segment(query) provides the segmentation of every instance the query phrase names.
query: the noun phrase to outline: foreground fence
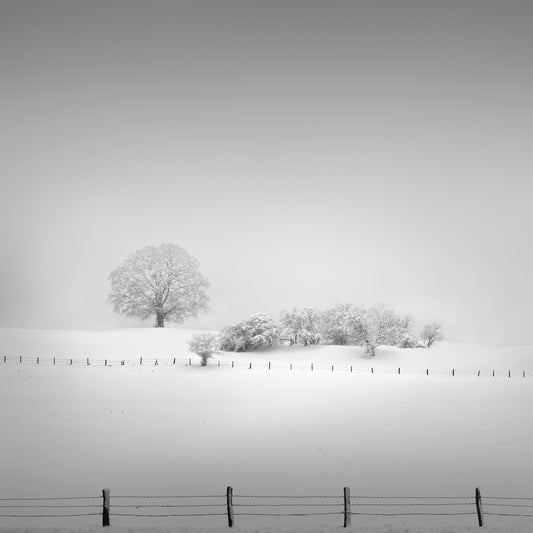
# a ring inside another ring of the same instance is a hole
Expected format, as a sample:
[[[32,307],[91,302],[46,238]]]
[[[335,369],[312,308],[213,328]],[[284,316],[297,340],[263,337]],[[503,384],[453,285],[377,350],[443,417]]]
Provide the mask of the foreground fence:
[[[472,522],[482,527],[486,516],[509,517],[533,517],[533,498],[482,496],[480,489],[476,488],[472,496],[390,496],[350,495],[350,487],[345,487],[340,495],[234,495],[232,487],[227,487],[226,494],[165,496],[111,495],[110,489],[103,489],[101,496],[37,498],[0,498],[0,517],[19,518],[56,518],[101,517],[102,526],[109,526],[113,517],[154,518],[205,517],[224,517],[228,527],[234,527],[239,517],[313,517],[338,516],[344,527],[348,527],[360,517],[445,517],[472,516]]]
[[[310,363],[306,364],[261,362],[225,361],[220,359],[208,362],[206,366],[213,367],[226,367],[246,369],[251,370],[255,369],[301,371],[320,371],[365,374],[414,374],[430,376],[436,376],[505,377],[509,378],[516,377],[524,378],[533,376],[533,370],[498,370],[492,369],[463,371],[453,368],[448,370],[440,369],[433,370],[428,368],[400,368],[360,367],[343,364],[320,364]],[[200,366],[200,362],[191,358],[183,358],[169,357],[165,358],[149,357],[141,357],[134,359],[113,359],[84,357],[86,358],[9,356],[0,356],[4,364],[13,363],[19,364],[77,366],[129,366],[133,365],[146,366],[173,366],[177,365],[188,366]]]

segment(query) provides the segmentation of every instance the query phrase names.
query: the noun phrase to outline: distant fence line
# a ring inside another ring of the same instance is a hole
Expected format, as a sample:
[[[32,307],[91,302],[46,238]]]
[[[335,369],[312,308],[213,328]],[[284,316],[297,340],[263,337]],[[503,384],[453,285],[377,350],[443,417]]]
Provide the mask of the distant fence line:
[[[533,517],[533,497],[507,497],[485,496],[482,500],[480,488],[476,488],[473,496],[394,496],[350,495],[350,487],[344,487],[342,495],[234,495],[232,487],[227,487],[225,494],[164,496],[140,495],[111,495],[110,489],[102,489],[102,496],[76,496],[41,498],[0,498],[0,517],[19,518],[68,518],[101,516],[102,527],[110,526],[111,517],[162,518],[225,516],[229,527],[234,527],[237,516],[286,517],[342,516],[344,528],[352,525],[352,519],[361,516],[390,517],[407,517],[424,516],[441,517],[472,516],[480,527],[484,525],[486,516],[510,517]],[[484,512],[483,507],[490,507],[490,512]]]
[[[245,368],[249,370],[257,369],[301,371],[322,371],[364,374],[419,374],[428,376],[433,375],[492,377],[500,376],[525,378],[533,375],[533,370],[477,370],[463,371],[453,368],[449,370],[438,369],[434,370],[428,368],[422,369],[403,368],[399,367],[391,368],[368,367],[364,368],[351,365],[338,365],[309,363],[305,365],[289,363],[284,364],[268,362],[264,363],[236,361],[226,361],[217,360],[208,362],[207,366],[218,367]],[[200,362],[189,358],[165,357],[161,358],[155,357],[150,358],[140,357],[133,359],[83,358],[27,356],[4,356],[0,359],[5,363],[32,364],[38,365],[42,364],[72,366],[129,366],[133,365],[172,366],[176,365],[195,366],[200,366]]]

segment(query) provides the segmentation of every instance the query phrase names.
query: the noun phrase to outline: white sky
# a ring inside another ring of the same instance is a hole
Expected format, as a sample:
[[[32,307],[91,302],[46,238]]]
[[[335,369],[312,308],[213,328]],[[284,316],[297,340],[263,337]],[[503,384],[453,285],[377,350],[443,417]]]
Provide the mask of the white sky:
[[[256,311],[277,314],[282,307],[310,305],[324,307],[346,301],[363,304],[385,303],[422,321],[441,320],[450,339],[503,343],[532,343],[533,271],[531,192],[533,3],[525,1],[268,1],[200,1],[182,2],[3,0],[0,5],[1,130],[0,135],[0,327],[104,328],[138,323],[115,315],[107,302],[109,272],[138,247],[172,241],[197,256],[210,283],[211,312],[187,326],[219,328]]]

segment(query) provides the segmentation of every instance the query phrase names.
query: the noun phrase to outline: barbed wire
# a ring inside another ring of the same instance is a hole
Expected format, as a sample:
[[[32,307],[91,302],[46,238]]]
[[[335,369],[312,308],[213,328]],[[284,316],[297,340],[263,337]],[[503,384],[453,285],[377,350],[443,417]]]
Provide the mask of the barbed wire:
[[[487,496],[483,496],[483,500],[488,500],[486,499],[495,500],[508,500],[533,501],[533,497],[507,497]]]
[[[18,508],[101,508],[101,505],[0,505],[0,508],[11,508],[9,509]]]
[[[401,499],[424,500],[424,499],[431,500],[453,499],[462,500],[470,500],[475,501],[472,496],[374,496],[358,495],[350,496],[350,499]]]
[[[526,508],[533,508],[533,505],[525,504],[510,504],[490,503],[485,503],[482,505],[487,506],[505,507]]]
[[[193,517],[216,516],[226,516],[226,513],[204,513],[170,514],[148,514],[126,513],[113,513],[114,517],[120,516],[125,517]]]
[[[203,498],[226,498],[226,495],[158,495],[154,496],[148,495],[112,495],[113,499],[185,499],[192,498],[190,499]]]
[[[67,497],[41,497],[35,498],[37,497],[7,498],[0,498],[0,501],[49,501],[72,500],[84,500],[101,499],[101,496],[71,496]]]
[[[81,513],[79,514],[51,514],[29,515],[2,514],[0,514],[0,517],[19,518],[57,518],[78,517],[97,516],[101,516],[101,513]]]
[[[483,514],[486,516],[491,516],[510,517],[533,517],[533,514],[523,514],[503,513],[494,513],[488,512]]]
[[[113,508],[138,508],[136,509],[143,508],[196,508],[217,507],[226,507],[226,504],[201,504],[179,505],[164,504],[156,505],[137,505],[133,504],[131,505],[113,505]]]
[[[343,499],[343,496],[333,495],[282,495],[276,496],[278,495],[233,495],[234,498],[268,498],[291,499]]]

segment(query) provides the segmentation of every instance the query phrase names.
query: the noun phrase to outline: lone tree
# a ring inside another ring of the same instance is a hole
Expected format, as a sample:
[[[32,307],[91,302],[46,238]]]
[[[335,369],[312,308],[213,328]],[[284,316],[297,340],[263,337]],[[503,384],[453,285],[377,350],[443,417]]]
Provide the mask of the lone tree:
[[[145,320],[154,314],[156,327],[164,327],[165,321],[183,322],[187,318],[197,316],[198,312],[207,310],[208,297],[206,293],[209,283],[199,270],[199,262],[182,248],[173,244],[164,244],[158,247],[147,246],[133,253],[116,269],[110,273],[111,291],[108,300],[114,307],[115,312],[128,316],[135,316]]]
[[[442,327],[440,323],[434,323],[425,325],[421,333],[422,339],[428,348],[430,348],[434,342],[438,340],[442,340],[444,337],[442,333]]]
[[[201,366],[207,366],[208,361],[218,350],[218,336],[212,333],[206,332],[204,333],[200,333],[194,334],[188,342],[189,351],[198,355],[201,359]]]

